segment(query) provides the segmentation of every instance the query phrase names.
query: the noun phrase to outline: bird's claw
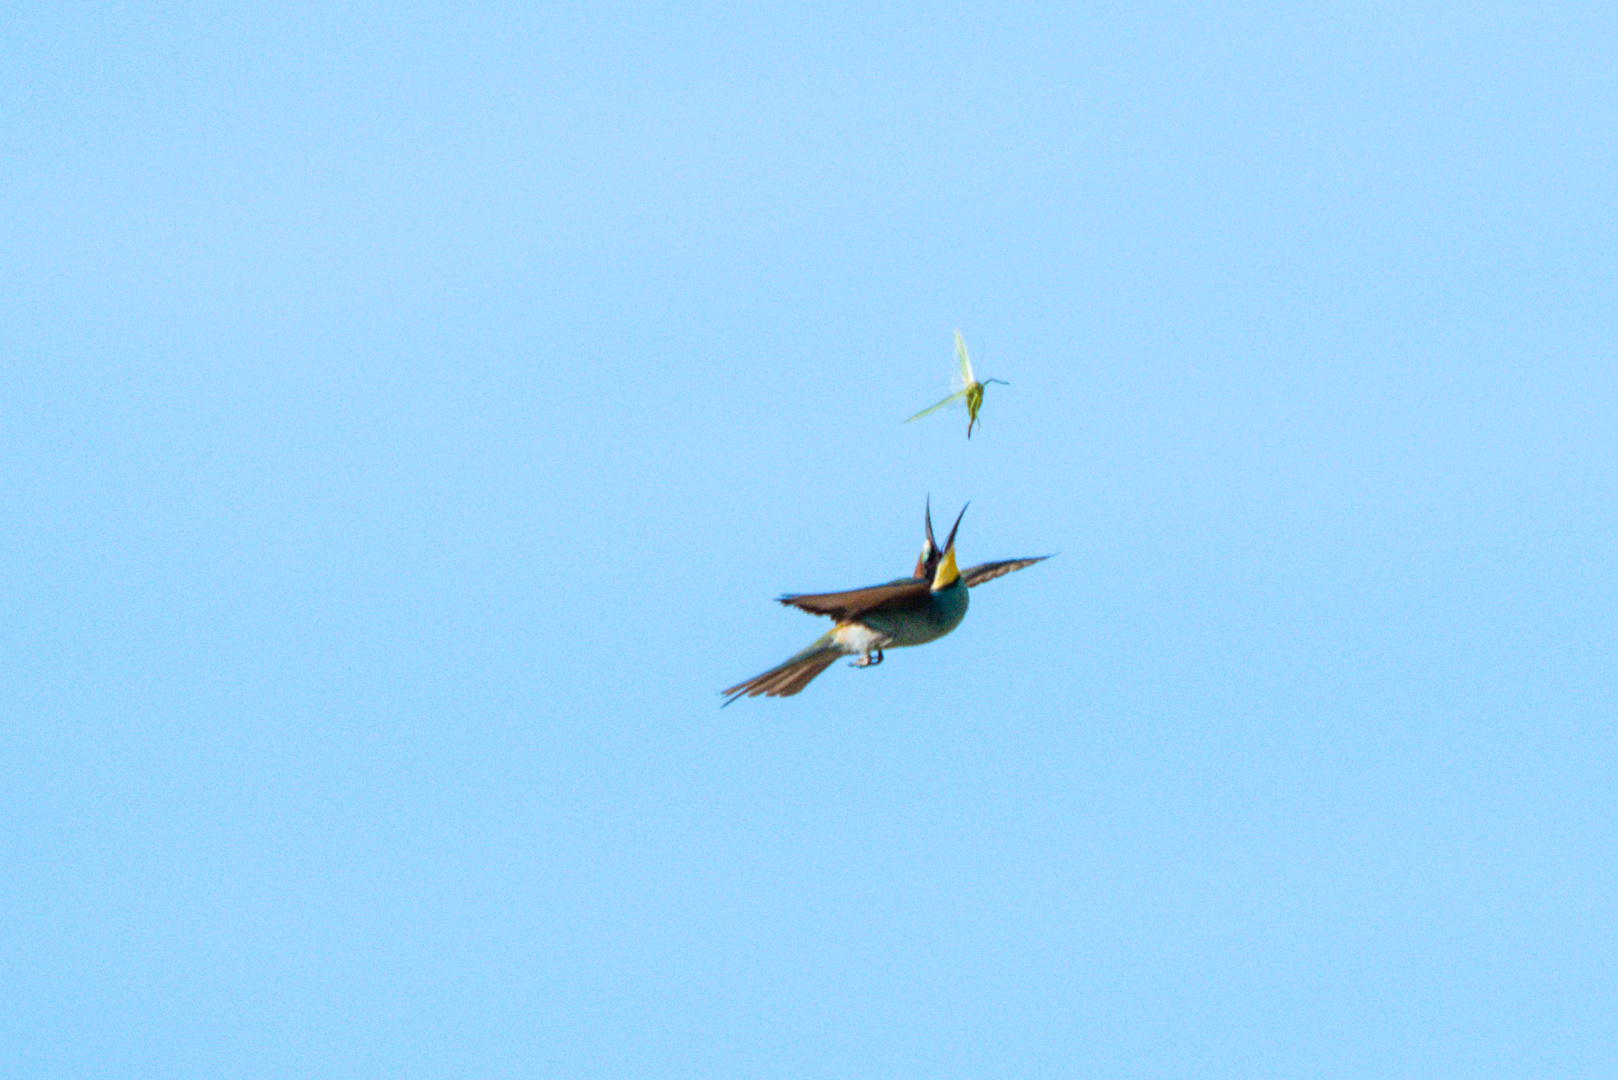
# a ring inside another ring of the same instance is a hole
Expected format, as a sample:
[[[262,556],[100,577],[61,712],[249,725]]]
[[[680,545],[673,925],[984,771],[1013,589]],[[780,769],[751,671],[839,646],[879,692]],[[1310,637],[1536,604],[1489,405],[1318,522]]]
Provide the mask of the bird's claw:
[[[862,654],[860,658],[852,662],[850,666],[861,668],[876,666],[882,663],[884,658],[881,648],[874,651],[874,660],[871,653]]]

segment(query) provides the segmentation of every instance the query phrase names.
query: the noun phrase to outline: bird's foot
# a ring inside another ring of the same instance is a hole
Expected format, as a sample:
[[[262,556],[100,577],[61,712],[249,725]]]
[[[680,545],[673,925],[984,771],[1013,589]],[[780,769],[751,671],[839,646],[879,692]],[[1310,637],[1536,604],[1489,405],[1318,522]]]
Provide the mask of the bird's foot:
[[[881,648],[874,650],[874,660],[870,652],[862,654],[860,658],[852,662],[850,666],[862,668],[879,665],[883,662],[884,656]]]

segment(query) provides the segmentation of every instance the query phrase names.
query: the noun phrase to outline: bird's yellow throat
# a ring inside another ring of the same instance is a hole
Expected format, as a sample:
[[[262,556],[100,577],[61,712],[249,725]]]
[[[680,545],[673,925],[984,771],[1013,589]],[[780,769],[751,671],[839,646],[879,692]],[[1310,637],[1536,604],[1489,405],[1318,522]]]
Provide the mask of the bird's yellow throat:
[[[952,544],[936,568],[931,590],[938,591],[951,585],[960,577]]]

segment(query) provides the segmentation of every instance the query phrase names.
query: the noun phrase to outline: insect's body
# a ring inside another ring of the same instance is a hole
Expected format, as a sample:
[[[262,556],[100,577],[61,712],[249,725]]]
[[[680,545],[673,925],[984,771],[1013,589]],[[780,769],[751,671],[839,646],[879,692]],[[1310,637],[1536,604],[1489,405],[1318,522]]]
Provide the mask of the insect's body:
[[[949,405],[964,404],[969,414],[968,439],[972,435],[984,397],[984,388],[987,383],[998,383],[1002,385],[1010,385],[1001,380],[995,379],[977,380],[973,371],[967,349],[959,330],[955,334],[955,342],[960,372],[960,384],[962,388],[945,399],[907,419],[907,423]]]

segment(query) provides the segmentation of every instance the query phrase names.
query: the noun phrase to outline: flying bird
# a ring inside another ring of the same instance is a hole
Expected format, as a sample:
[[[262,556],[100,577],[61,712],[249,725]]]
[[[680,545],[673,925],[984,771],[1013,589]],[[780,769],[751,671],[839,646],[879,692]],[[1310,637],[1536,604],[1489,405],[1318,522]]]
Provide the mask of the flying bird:
[[[954,335],[957,356],[960,370],[958,380],[961,389],[935,404],[909,418],[904,422],[908,423],[944,407],[964,402],[969,414],[968,438],[970,439],[984,399],[984,388],[987,383],[1009,384],[1002,380],[995,379],[977,380],[974,374],[965,342],[958,328]]]
[[[924,545],[913,576],[870,587],[834,593],[787,595],[778,600],[808,613],[833,617],[834,627],[804,649],[768,671],[723,691],[726,706],[741,696],[793,696],[841,656],[858,655],[852,666],[867,667],[882,663],[885,649],[925,644],[949,633],[963,620],[969,604],[968,587],[1038,562],[1047,556],[982,564],[959,572],[955,555],[955,538],[964,508],[951,530],[943,549],[939,551],[932,533],[929,498]]]

